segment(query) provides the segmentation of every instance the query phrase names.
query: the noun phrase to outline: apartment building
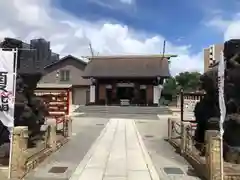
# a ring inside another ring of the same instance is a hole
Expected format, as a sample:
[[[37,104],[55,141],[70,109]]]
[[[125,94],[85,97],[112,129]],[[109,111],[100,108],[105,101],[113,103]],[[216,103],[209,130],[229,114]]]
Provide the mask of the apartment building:
[[[216,63],[220,60],[221,56],[221,52],[223,51],[224,45],[222,44],[213,44],[215,45],[211,45],[209,48],[205,48],[204,51],[204,72],[206,72],[209,68],[212,65]]]

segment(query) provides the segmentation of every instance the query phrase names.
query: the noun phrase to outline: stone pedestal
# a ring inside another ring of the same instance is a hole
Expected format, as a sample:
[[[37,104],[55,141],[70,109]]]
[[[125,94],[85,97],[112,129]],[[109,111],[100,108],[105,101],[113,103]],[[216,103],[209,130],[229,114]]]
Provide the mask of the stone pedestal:
[[[28,140],[28,127],[22,126],[17,127],[13,128],[12,143],[12,149],[10,165],[10,178],[14,178],[19,179],[23,177],[25,173],[26,152],[27,148]]]
[[[211,130],[206,132],[206,165],[209,167],[205,167],[209,170],[208,173],[209,180],[216,180],[220,178],[221,176],[220,172],[221,168],[221,155],[220,150],[221,140],[220,135],[218,131]]]

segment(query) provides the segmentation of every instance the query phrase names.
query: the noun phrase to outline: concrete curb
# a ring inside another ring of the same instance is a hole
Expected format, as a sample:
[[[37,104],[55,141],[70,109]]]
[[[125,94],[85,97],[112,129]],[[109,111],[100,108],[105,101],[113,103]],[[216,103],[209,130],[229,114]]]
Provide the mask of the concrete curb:
[[[137,128],[134,120],[133,119],[133,123],[137,136],[138,140],[144,156],[145,161],[147,165],[147,167],[151,177],[151,180],[160,180],[160,178],[151,159],[149,154],[144,144],[141,136]]]
[[[109,125],[110,121],[109,120],[105,127],[101,132],[97,139],[95,140],[90,149],[84,157],[83,159],[77,167],[69,179],[70,180],[79,180],[81,174],[89,161],[98,145],[100,141],[105,133],[107,128]]]

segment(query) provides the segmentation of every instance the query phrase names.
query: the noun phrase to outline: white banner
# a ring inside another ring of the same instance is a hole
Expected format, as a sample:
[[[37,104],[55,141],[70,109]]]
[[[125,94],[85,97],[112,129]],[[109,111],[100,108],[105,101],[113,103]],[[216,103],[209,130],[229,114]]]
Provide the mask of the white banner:
[[[226,114],[226,110],[224,96],[224,80],[225,68],[225,64],[223,54],[222,54],[219,62],[218,69],[218,84],[219,100],[220,116],[220,130],[221,136],[222,136],[224,132],[223,125],[225,118]]]
[[[15,88],[16,84],[15,81],[16,77],[15,68],[15,64],[16,52],[14,51],[4,51],[0,48],[0,120],[3,124],[9,128],[15,127],[14,126],[14,114],[15,94]]]

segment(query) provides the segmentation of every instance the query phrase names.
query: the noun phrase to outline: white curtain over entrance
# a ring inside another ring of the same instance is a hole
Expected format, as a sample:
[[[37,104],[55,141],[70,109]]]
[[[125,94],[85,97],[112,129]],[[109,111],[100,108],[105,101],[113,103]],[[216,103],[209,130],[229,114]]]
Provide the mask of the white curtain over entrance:
[[[160,97],[161,99],[161,94],[163,87],[162,85],[157,85],[159,86],[154,86],[153,91],[153,102],[154,104],[158,104],[159,102]]]
[[[95,85],[91,85],[90,88],[90,103],[94,103],[95,101]]]

